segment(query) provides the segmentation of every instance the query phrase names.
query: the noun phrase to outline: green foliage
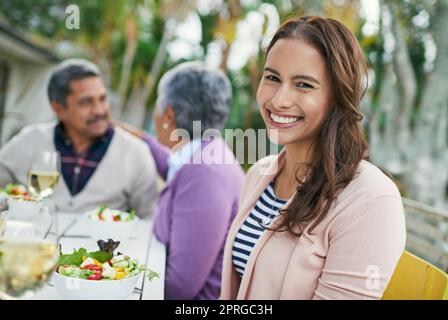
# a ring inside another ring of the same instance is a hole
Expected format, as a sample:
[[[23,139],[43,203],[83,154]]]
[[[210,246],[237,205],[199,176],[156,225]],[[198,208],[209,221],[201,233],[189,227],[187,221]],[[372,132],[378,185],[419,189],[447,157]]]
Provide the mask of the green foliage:
[[[212,13],[208,14],[210,15],[199,15],[201,23],[202,33],[201,46],[206,50],[204,51],[206,54],[207,50],[208,44],[214,40],[215,40],[214,30],[216,27],[218,22],[219,16],[220,15],[216,12]]]
[[[82,48],[81,52],[87,52],[87,57],[96,62],[106,60],[110,65],[112,87],[116,90],[119,85],[123,63],[123,58],[128,42],[126,34],[126,21],[129,16],[135,17],[138,31],[138,42],[126,94],[129,97],[134,87],[142,87],[152,66],[161,41],[165,24],[165,18],[161,12],[162,0],[116,0],[112,1],[96,0],[42,0],[38,1],[20,0],[1,0],[0,5],[1,16],[12,25],[34,36],[56,44],[62,40],[71,42],[75,48]],[[411,59],[418,83],[417,105],[427,78],[424,68],[425,56],[424,40],[431,28],[431,18],[427,25],[416,25],[413,21],[425,8],[425,2],[420,0],[384,0],[391,8],[405,29]],[[328,0],[322,1],[324,13],[328,15],[336,14],[338,19],[347,19],[341,22],[351,25],[363,48],[375,73],[375,81],[371,90],[373,109],[379,94],[381,78],[384,70],[383,51],[384,37],[382,33],[366,37],[360,30],[365,21],[358,16],[353,21],[343,12],[357,12],[358,1],[347,1],[342,5]],[[256,79],[250,76],[251,69],[247,65],[237,72],[229,72],[234,94],[232,109],[227,124],[227,128],[263,128],[264,124],[257,108],[255,98]],[[261,0],[231,3],[240,7],[241,15],[238,19],[243,19],[250,11],[257,10],[262,2],[273,4],[277,9],[282,21],[298,14],[307,14],[310,7],[315,6],[314,2],[306,1]],[[229,1],[225,1],[223,5],[215,8],[207,14],[198,14],[202,25],[202,38],[200,43],[206,55],[209,43],[216,39],[220,23],[229,18]],[[79,7],[81,15],[81,30],[67,30],[65,26],[65,8],[71,4],[75,4]],[[264,60],[264,54],[261,50],[255,60],[255,68],[261,70]],[[168,57],[162,66],[161,74],[179,62],[171,61]],[[148,110],[152,109],[156,98],[153,91],[148,102]],[[140,15],[139,6],[149,11],[150,15]]]
[[[71,2],[67,0],[42,0],[38,1],[18,0],[2,0],[0,3],[0,11],[4,17],[12,25],[19,29],[26,31],[35,32],[47,37],[53,37],[65,24],[65,9]]]

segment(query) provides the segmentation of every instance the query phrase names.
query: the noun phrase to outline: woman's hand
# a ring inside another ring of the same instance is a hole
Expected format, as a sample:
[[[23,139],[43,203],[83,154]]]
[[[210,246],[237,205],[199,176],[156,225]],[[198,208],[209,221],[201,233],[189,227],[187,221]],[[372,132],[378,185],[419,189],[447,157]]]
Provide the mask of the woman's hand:
[[[111,121],[114,127],[119,127],[130,133],[135,136],[141,139],[143,138],[144,134],[143,130],[137,128],[125,122],[119,120],[113,119],[111,119]]]

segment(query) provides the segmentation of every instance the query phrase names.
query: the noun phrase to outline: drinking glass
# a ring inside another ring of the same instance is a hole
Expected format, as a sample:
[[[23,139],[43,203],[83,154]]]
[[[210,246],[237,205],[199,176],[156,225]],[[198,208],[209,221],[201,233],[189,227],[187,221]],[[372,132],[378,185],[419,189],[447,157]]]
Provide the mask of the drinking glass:
[[[57,264],[59,253],[58,245],[59,237],[57,225],[57,215],[50,198],[59,180],[59,175],[60,158],[58,153],[53,151],[40,151],[34,153],[30,165],[28,175],[28,184],[32,197],[14,196],[8,198],[8,211],[2,211],[0,218],[0,244],[0,299],[11,299],[30,296],[41,287],[46,284]]]
[[[53,194],[55,188],[59,181],[60,173],[59,174],[60,162],[60,157],[58,152],[52,151],[37,151],[33,153],[28,173],[28,186],[32,195],[41,198],[46,198]]]

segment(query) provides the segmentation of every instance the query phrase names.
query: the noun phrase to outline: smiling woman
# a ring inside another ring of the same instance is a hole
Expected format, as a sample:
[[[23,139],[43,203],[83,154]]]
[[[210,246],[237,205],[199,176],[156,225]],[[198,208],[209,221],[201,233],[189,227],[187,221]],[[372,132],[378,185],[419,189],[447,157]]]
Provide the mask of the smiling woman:
[[[374,299],[380,298],[404,249],[405,241],[404,213],[400,195],[394,183],[376,167],[367,161],[367,144],[359,121],[362,117],[359,110],[360,101],[364,92],[363,81],[367,69],[363,53],[355,37],[346,27],[336,20],[317,17],[303,17],[286,22],[274,36],[268,47],[264,70],[257,94],[257,100],[271,140],[286,147],[279,155],[262,159],[249,170],[241,197],[240,210],[228,234],[225,251],[221,298],[230,299]]]
[[[360,117],[359,104],[363,94],[362,76],[366,74],[366,64],[361,48],[350,31],[336,21],[329,19],[319,25],[319,20],[307,22],[304,18],[300,23],[289,22],[276,34],[268,48],[264,72],[257,94],[257,99],[271,139],[275,142],[287,146],[290,160],[280,174],[276,187],[279,195],[289,199],[301,183],[301,188],[297,200],[292,203],[291,210],[298,213],[294,215],[296,222],[286,218],[284,227],[297,222],[307,222],[325,215],[337,191],[336,185],[340,184],[339,189],[350,182],[360,162],[367,153],[367,145],[359,121]],[[305,174],[310,176],[308,182],[302,181]],[[326,196],[330,200],[324,206]],[[297,181],[298,170],[301,175]],[[311,205],[314,200],[318,205]],[[329,190],[324,194],[320,191]]]
[[[281,39],[270,51],[267,57],[263,76],[257,94],[257,98],[262,115],[269,130],[278,129],[278,144],[287,144],[293,142],[300,143],[302,148],[309,148],[329,111],[331,102],[331,84],[325,61],[317,49],[302,40]],[[293,61],[295,57],[302,57],[292,67],[289,61]]]

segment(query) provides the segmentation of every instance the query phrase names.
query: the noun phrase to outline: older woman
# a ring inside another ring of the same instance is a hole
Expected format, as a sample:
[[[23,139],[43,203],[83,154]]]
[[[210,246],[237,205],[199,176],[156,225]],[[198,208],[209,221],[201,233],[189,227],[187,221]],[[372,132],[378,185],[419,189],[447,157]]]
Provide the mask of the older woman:
[[[237,211],[239,194],[243,185],[244,174],[231,151],[222,139],[216,137],[212,140],[193,136],[193,121],[198,128],[197,135],[201,135],[208,129],[222,129],[229,114],[232,94],[229,81],[222,72],[210,69],[200,63],[185,63],[176,67],[164,75],[158,87],[158,97],[153,118],[156,128],[158,141],[149,135],[142,136],[152,151],[160,176],[166,180],[166,184],[159,197],[155,216],[154,231],[157,238],[167,246],[167,265],[165,279],[165,299],[215,299],[219,297],[224,244],[228,229]],[[183,134],[183,138],[178,141],[178,133]],[[213,154],[215,159],[209,159]]]

